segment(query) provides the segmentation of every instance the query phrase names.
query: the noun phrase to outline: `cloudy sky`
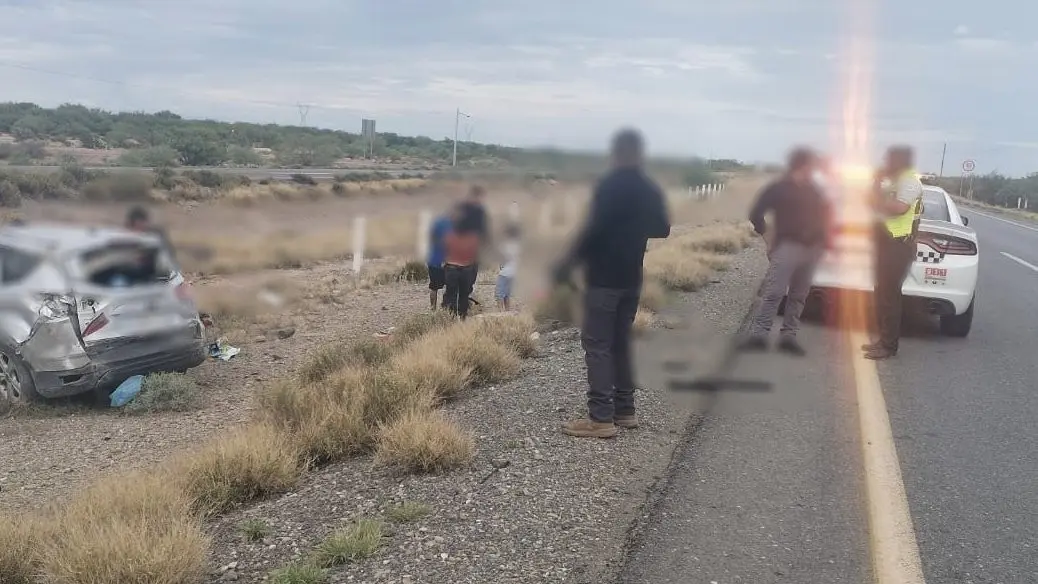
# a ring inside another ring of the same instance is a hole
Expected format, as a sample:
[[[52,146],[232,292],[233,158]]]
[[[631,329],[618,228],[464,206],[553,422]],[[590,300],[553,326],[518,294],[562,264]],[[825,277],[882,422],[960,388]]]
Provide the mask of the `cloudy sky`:
[[[845,117],[874,152],[890,140],[915,144],[924,170],[938,170],[943,143],[947,142],[946,174],[972,156],[979,170],[1021,174],[1038,170],[1038,36],[1032,24],[1038,8],[1021,1],[883,0],[522,0],[0,0],[0,100],[32,101],[48,106],[70,101],[114,110],[172,110],[190,117],[299,124],[298,102],[311,103],[307,124],[359,131],[361,117],[375,117],[379,130],[442,137],[452,134],[455,107],[473,116],[462,123],[461,136],[480,141],[600,150],[615,127],[632,123],[644,130],[654,152],[758,160],[778,160],[793,141],[833,149],[845,142]]]

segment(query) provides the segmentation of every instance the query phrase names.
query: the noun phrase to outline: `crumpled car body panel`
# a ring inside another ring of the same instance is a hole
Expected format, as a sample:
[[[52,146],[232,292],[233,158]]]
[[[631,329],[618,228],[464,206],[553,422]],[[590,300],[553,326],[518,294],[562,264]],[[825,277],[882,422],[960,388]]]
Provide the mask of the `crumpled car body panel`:
[[[135,287],[107,288],[84,281],[68,268],[68,257],[82,251],[75,244],[62,248],[59,241],[54,250],[29,249],[26,253],[36,253],[39,264],[19,281],[0,284],[0,349],[15,353],[29,369],[38,394],[44,397],[63,397],[91,391],[113,389],[127,377],[161,371],[181,371],[200,365],[207,357],[207,346],[203,326],[192,301],[178,292],[177,287],[185,284],[177,272],[166,282],[157,282]],[[92,241],[95,246],[105,246],[106,236],[123,243],[155,243],[147,236],[112,230]],[[18,250],[19,240],[4,229],[0,234],[0,251]],[[91,240],[69,227],[74,242]],[[51,228],[45,234],[62,236],[61,230]]]

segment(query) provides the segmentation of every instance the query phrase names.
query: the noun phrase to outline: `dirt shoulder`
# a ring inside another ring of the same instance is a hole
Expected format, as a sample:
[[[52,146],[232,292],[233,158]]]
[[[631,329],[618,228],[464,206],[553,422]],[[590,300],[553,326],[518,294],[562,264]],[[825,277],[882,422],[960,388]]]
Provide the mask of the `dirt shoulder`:
[[[566,329],[543,335],[541,357],[524,362],[522,376],[511,382],[479,390],[447,406],[447,413],[475,432],[479,451],[471,468],[441,476],[401,476],[374,466],[368,457],[329,466],[308,477],[303,486],[290,494],[223,517],[214,524],[213,581],[229,578],[258,583],[270,570],[304,556],[328,533],[359,519],[383,517],[392,507],[409,502],[428,506],[431,513],[413,524],[393,524],[379,554],[330,574],[330,582],[601,582],[618,573],[629,528],[641,515],[649,493],[664,475],[690,417],[696,415],[699,400],[694,396],[675,395],[665,389],[664,359],[686,360],[694,370],[706,368],[726,334],[733,333],[749,305],[763,266],[759,251],[752,248],[736,257],[731,267],[704,290],[679,296],[660,316],[667,327],[654,330],[637,343],[639,374],[643,388],[637,396],[642,427],[622,433],[616,440],[580,440],[564,436],[558,431],[562,421],[585,414],[585,369],[577,329]],[[261,542],[245,542],[239,526],[249,519],[264,522],[272,531]]]

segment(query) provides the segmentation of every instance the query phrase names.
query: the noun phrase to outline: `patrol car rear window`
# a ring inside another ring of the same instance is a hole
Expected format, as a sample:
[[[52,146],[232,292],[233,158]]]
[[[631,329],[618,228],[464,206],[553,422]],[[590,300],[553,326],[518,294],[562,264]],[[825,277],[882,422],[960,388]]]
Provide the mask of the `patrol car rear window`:
[[[925,219],[950,222],[950,213],[945,198],[938,194],[933,194],[925,193],[922,199],[923,207],[921,216]]]

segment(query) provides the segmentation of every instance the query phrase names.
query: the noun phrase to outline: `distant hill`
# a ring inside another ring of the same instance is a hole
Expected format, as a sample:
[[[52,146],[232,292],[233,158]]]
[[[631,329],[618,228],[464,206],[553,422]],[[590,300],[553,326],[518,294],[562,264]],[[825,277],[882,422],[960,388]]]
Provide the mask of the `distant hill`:
[[[133,112],[116,113],[69,104],[53,108],[44,108],[31,103],[0,103],[0,158],[15,164],[30,164],[49,152],[89,158],[91,163],[118,164],[129,166],[285,166],[316,167],[348,166],[360,162],[442,165],[450,163],[453,147],[452,140],[403,136],[393,133],[380,132],[374,140],[374,160],[364,160],[369,147],[360,135],[343,131],[269,124],[233,123],[208,120],[190,120],[168,111],[155,113]],[[520,149],[473,142],[458,142],[458,157],[467,166],[492,167],[512,163]],[[90,155],[89,151],[104,151],[105,155]]]
[[[117,113],[70,104],[48,109],[31,103],[0,103],[0,165],[18,166],[75,164],[85,166],[171,167],[182,166],[199,167],[364,168],[393,166],[411,170],[439,170],[452,163],[453,140],[405,136],[385,132],[376,134],[373,159],[364,158],[368,145],[358,133],[305,127],[187,119],[168,111],[154,113],[134,112]],[[550,148],[521,148],[462,141],[458,143],[458,170],[518,169],[560,176],[589,178],[608,167],[603,153],[579,153]],[[736,160],[704,160],[691,158],[651,160],[650,170],[668,183],[696,185],[720,181],[716,173],[740,172],[751,168]]]

